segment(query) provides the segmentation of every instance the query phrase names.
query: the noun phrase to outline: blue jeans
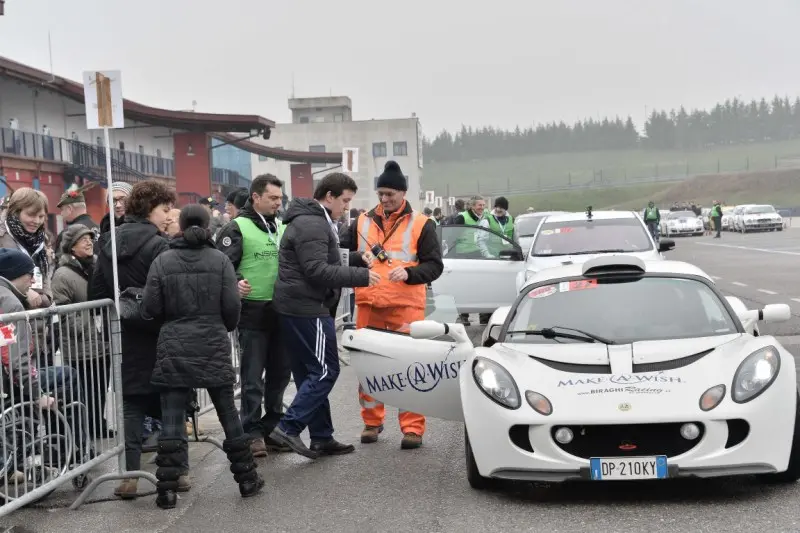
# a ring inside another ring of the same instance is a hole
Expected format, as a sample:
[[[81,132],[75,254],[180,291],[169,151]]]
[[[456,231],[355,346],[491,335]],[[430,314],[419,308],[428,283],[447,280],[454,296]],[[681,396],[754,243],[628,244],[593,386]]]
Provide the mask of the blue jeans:
[[[81,388],[78,379],[78,373],[74,368],[66,366],[52,366],[39,369],[39,381],[41,392],[51,394],[64,404],[76,401],[81,401]]]

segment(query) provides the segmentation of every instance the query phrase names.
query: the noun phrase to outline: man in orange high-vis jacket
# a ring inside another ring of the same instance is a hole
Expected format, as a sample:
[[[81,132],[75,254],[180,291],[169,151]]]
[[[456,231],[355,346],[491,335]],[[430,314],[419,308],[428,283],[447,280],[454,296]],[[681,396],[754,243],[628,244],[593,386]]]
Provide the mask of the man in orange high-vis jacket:
[[[380,204],[369,212],[363,213],[352,223],[342,244],[359,254],[363,262],[381,276],[381,281],[373,287],[355,288],[356,328],[371,327],[396,331],[408,331],[409,323],[425,319],[426,287],[439,277],[443,270],[442,255],[435,222],[421,213],[414,211],[405,199],[407,188],[406,179],[397,163],[389,160],[377,183],[377,192]],[[359,400],[365,427],[361,435],[361,443],[374,443],[383,429],[385,414],[384,405],[368,395],[359,386]],[[425,419],[422,415],[401,410],[399,416],[400,427],[404,435],[401,444],[402,449],[420,448],[425,430]]]

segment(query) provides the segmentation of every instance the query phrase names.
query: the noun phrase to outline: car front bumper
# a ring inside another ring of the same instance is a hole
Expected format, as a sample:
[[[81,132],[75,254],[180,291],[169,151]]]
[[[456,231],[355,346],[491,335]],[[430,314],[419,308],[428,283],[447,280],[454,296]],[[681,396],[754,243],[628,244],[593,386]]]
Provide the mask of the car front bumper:
[[[521,385],[522,406],[515,410],[506,409],[494,403],[477,388],[471,376],[463,376],[461,384],[462,401],[466,427],[476,464],[481,475],[492,478],[531,481],[557,482],[590,479],[588,458],[568,453],[552,436],[556,428],[566,426],[590,426],[600,424],[626,426],[694,422],[702,425],[704,432],[690,449],[674,455],[656,452],[610,455],[582,453],[586,456],[609,457],[668,455],[669,477],[710,477],[775,473],[785,471],[788,467],[794,430],[797,390],[794,381],[783,374],[758,398],[744,404],[736,404],[731,399],[729,390],[718,407],[704,414],[699,408],[679,409],[654,417],[652,411],[636,408],[647,405],[643,398],[636,396],[631,399],[634,409],[624,414],[610,410],[607,416],[586,415],[586,410],[577,405],[573,413],[555,401],[551,416],[538,415],[524,400],[525,388]],[[732,421],[743,421],[747,428],[746,436],[742,439],[741,422],[736,422],[738,429],[732,429]],[[626,400],[626,395],[620,395],[613,402]]]

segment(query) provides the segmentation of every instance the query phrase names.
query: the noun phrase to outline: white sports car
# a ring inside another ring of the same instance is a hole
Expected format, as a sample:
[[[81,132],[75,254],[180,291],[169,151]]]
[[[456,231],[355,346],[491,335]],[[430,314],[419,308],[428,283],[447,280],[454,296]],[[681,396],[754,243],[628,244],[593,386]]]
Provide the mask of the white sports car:
[[[525,261],[525,268],[517,274],[515,285],[517,292],[537,273],[545,269],[570,264],[579,264],[602,255],[617,254],[634,255],[646,261],[664,259],[663,252],[673,249],[676,243],[672,240],[664,238],[657,243],[650,234],[640,215],[632,211],[588,211],[584,213],[570,213],[548,216],[540,225]],[[513,300],[509,298],[504,305]]]
[[[791,317],[788,305],[774,304],[748,311],[739,299],[723,296],[704,272],[690,264],[670,261],[644,261],[632,256],[602,256],[581,264],[543,270],[528,281],[512,306],[496,310],[484,335],[483,346],[474,347],[462,325],[425,321],[412,323],[409,335],[372,329],[344,330],[343,341],[364,390],[386,404],[438,418],[464,422],[467,477],[473,488],[482,488],[495,479],[533,480],[555,482],[577,479],[604,481],[761,474],[773,481],[796,481],[800,476],[800,428],[796,425],[798,398],[794,358],[772,336],[758,336],[757,321],[780,322]]]
[[[672,211],[670,212],[663,212],[660,225],[660,230],[661,236],[669,238],[674,236],[689,235],[701,236],[704,232],[703,216],[698,217],[693,211]]]

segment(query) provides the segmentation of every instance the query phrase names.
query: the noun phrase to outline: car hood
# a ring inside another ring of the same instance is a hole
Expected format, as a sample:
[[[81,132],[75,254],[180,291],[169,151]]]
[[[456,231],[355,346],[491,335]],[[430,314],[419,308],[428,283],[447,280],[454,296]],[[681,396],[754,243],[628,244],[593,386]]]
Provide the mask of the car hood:
[[[780,215],[776,213],[766,213],[762,214],[747,214],[742,216],[746,220],[761,219],[765,218],[772,219],[781,219]]]
[[[488,348],[475,348],[476,355],[493,359],[512,375],[520,391],[535,391],[547,396],[554,408],[554,420],[564,423],[575,423],[590,420],[595,424],[613,423],[621,417],[628,423],[651,423],[655,412],[679,419],[699,414],[698,399],[707,389],[720,384],[730,384],[740,363],[750,354],[768,345],[776,346],[781,354],[781,372],[794,379],[795,368],[792,356],[781,348],[774,337],[735,334],[718,337],[683,341],[663,341],[611,347],[632,350],[636,360],[672,359],[673,363],[640,367],[634,371],[621,372],[609,370],[608,366],[598,366],[601,361],[607,360],[607,346],[594,344],[574,344],[559,346],[535,344],[498,344]],[[714,416],[725,417],[738,406],[733,401],[726,401],[714,411]],[[686,360],[687,356],[702,354],[704,350],[713,349],[703,355]],[[550,362],[557,359],[574,363],[568,364]],[[586,369],[581,368],[580,360],[586,364]]]
[[[537,343],[503,343],[504,347],[538,359],[575,365],[610,365],[610,351],[618,352],[626,349],[630,353],[633,364],[650,364],[687,358],[710,350],[721,349],[731,344],[734,350],[738,349],[736,346],[749,337],[745,334],[736,333],[727,335],[695,338],[636,342],[631,344],[606,346],[600,343],[541,344]]]
[[[590,260],[600,256],[608,256],[621,255],[638,257],[644,260],[659,260],[664,259],[656,249],[643,252],[633,252],[605,254],[587,254],[565,255],[546,257],[529,255],[526,261],[526,270],[537,272],[549,268],[572,264],[582,264]]]

